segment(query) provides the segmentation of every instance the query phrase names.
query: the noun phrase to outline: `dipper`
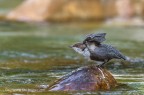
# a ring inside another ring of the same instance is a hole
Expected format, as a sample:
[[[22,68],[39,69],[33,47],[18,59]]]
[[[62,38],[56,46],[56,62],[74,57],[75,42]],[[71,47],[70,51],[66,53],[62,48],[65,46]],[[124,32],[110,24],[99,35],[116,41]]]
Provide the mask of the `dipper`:
[[[93,42],[87,42],[86,40],[85,44],[81,43],[77,43],[72,46],[73,49],[80,54],[81,54],[86,57],[91,59],[91,60],[103,62],[100,66],[99,64],[100,67],[104,67],[105,63],[107,63],[109,60],[114,59],[121,59],[126,60],[126,57],[118,50],[110,45],[104,44],[100,44],[98,45]]]

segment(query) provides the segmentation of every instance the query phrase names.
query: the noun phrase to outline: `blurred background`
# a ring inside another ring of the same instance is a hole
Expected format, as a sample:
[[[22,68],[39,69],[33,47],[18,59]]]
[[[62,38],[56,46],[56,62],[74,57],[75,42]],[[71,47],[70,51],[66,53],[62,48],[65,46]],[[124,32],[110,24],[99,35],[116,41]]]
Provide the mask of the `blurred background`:
[[[124,94],[141,95],[144,93],[144,30],[143,24],[144,26],[144,0],[11,0],[13,1],[5,0],[0,0],[0,94],[24,94],[49,95],[86,94],[105,94],[120,95]],[[113,60],[107,64],[107,69],[111,71],[119,83],[126,84],[128,87],[123,86],[114,90],[106,92],[102,91],[98,93],[99,92],[50,92],[45,89],[50,83],[75,69],[87,65],[84,63],[92,64],[96,64],[93,62],[87,62],[83,57],[76,53],[68,47],[74,43],[83,41],[86,35],[92,33],[96,33],[99,32],[107,32],[106,39],[107,39],[106,44],[110,44],[117,48],[125,55],[129,57],[129,62],[122,61],[118,60]]]

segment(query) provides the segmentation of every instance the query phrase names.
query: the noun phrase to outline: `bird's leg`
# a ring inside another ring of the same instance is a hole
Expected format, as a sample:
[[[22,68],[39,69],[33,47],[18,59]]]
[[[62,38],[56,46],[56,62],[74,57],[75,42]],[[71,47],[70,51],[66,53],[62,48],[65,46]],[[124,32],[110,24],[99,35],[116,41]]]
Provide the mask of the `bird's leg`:
[[[106,67],[104,66],[106,62],[104,62],[99,66],[102,68]]]
[[[104,60],[104,62],[100,65],[97,66],[103,68],[104,68],[106,63],[108,62],[108,60]]]

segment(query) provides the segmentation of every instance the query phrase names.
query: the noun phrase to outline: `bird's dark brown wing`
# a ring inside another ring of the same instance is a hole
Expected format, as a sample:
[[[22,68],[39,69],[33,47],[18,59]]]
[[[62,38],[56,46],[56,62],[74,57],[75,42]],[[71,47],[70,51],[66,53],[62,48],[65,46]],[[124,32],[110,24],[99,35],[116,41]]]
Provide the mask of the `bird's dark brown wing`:
[[[103,44],[103,45],[106,49],[106,52],[109,57],[115,58],[122,59],[126,60],[126,57],[118,50],[110,45]]]
[[[90,42],[94,42],[99,44],[106,40],[105,37],[106,33],[94,33],[96,34],[91,34],[87,35],[83,42],[84,44],[86,41]]]

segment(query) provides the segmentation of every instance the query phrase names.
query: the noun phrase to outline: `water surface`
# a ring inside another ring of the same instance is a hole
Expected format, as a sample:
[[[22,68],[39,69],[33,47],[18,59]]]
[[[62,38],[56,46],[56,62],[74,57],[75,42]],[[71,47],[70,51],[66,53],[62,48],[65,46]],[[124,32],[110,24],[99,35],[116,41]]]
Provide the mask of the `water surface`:
[[[144,56],[144,36],[143,27],[105,27],[101,24],[91,23],[72,23],[66,24],[68,23],[63,24],[57,23],[58,24],[42,23],[26,23],[16,22],[0,21],[0,94],[26,94],[49,95],[66,95],[73,94],[78,95],[93,94],[116,95],[126,94],[133,95],[137,94],[142,95],[144,92],[144,60],[143,62]],[[90,92],[50,92],[44,89],[46,87],[55,80],[70,72],[75,69],[85,65],[86,61],[83,57],[79,55],[69,48],[68,46],[73,44],[76,42],[81,42],[86,34],[92,33],[99,31],[103,31],[107,33],[107,41],[104,43],[110,44],[118,48],[124,54],[135,59],[130,62],[122,62],[118,60],[112,61],[106,66],[111,72],[117,80],[117,81],[123,85],[117,88],[110,91]],[[17,5],[22,0],[13,0],[13,4],[11,4],[6,0],[0,0],[0,7],[1,5],[0,13],[5,14],[10,11],[10,9]]]
[[[140,28],[135,28],[131,27],[127,28],[114,27],[116,28],[108,27],[100,27],[96,24],[86,23],[88,24],[78,24],[74,23],[70,24],[60,24],[38,23],[37,24],[31,23],[9,22],[1,21],[0,24],[0,73],[1,71],[0,80],[0,93],[13,93],[46,94],[57,94],[57,92],[50,92],[45,90],[44,88],[55,80],[59,78],[77,68],[85,65],[85,59],[81,56],[76,53],[67,46],[74,44],[73,43],[82,41],[85,35],[89,33],[95,32],[100,30],[107,33],[107,41],[104,43],[111,44],[116,47],[126,55],[132,58],[138,58],[142,60],[144,57],[144,39],[139,37],[143,34],[143,28],[139,27]],[[124,65],[116,61],[113,61],[108,64],[107,68],[111,71],[119,83],[127,84],[115,90],[105,92],[104,90],[98,93],[105,94],[135,94],[137,93],[142,94],[144,91],[144,79],[143,60],[140,64],[138,60],[138,62],[130,63],[124,62]],[[75,92],[75,94],[96,94],[97,92]],[[74,92],[61,92],[62,95],[69,94],[74,94]],[[130,87],[128,88],[124,86]]]

